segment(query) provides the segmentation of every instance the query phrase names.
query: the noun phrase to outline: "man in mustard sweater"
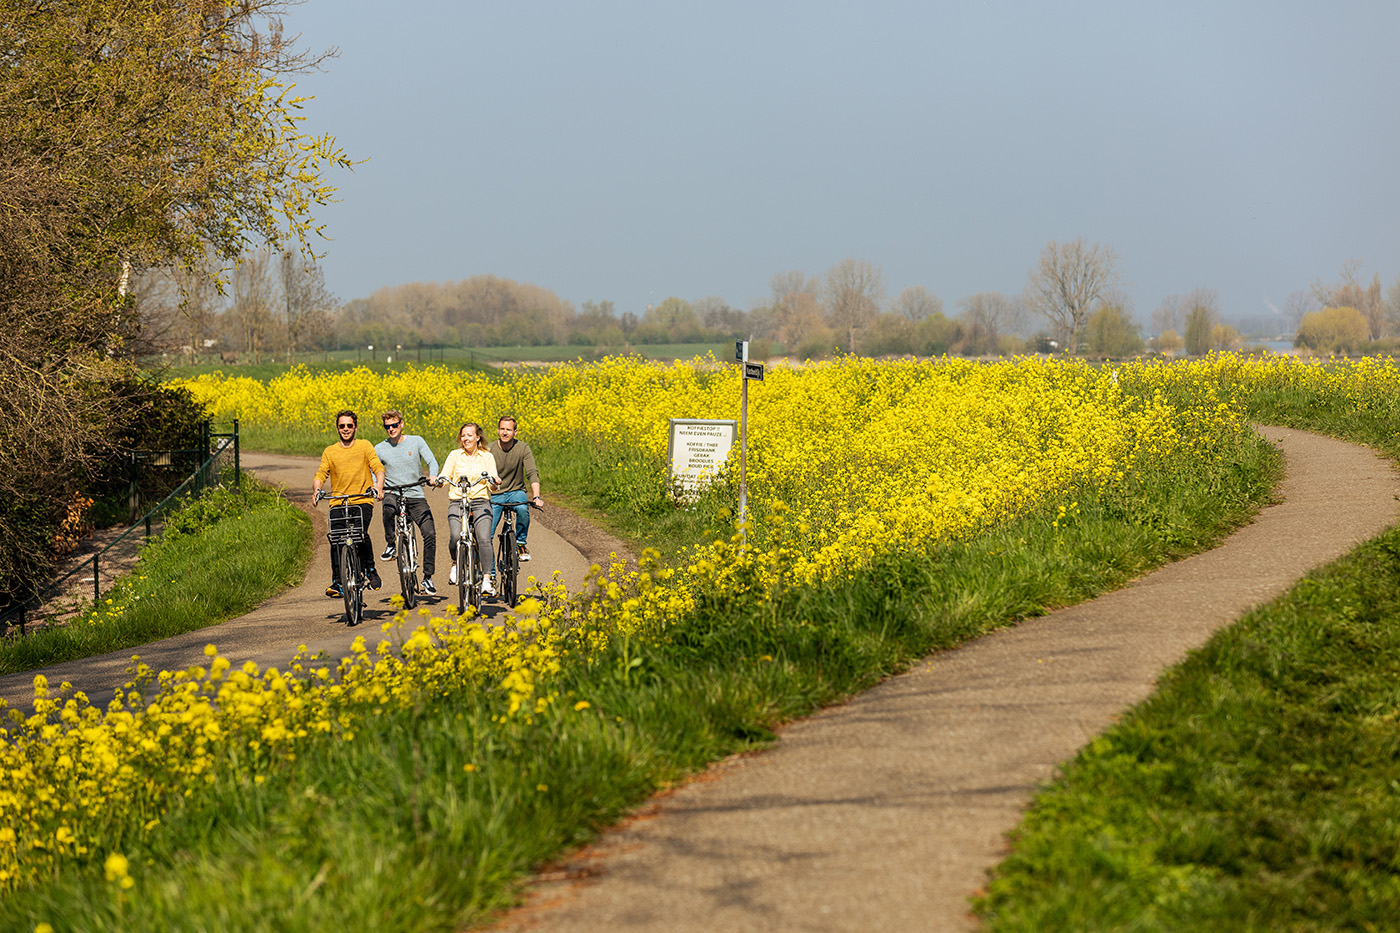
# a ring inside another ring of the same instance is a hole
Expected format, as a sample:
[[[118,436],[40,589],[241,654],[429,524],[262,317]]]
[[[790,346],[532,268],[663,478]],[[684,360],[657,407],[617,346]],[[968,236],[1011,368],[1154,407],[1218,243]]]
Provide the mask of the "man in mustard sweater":
[[[359,504],[364,514],[365,538],[358,546],[361,563],[366,569],[371,589],[378,590],[383,584],[374,564],[373,550],[368,534],[373,512],[373,501],[383,497],[384,467],[369,441],[356,439],[357,417],[352,410],[342,410],[335,416],[339,440],[324,450],[313,484],[313,503],[317,503],[323,484],[329,479],[331,494],[340,495],[363,491],[373,485],[373,498],[363,495],[347,500],[346,505]],[[333,579],[326,591],[327,596],[340,598],[342,594],[338,548],[332,548],[331,562]]]

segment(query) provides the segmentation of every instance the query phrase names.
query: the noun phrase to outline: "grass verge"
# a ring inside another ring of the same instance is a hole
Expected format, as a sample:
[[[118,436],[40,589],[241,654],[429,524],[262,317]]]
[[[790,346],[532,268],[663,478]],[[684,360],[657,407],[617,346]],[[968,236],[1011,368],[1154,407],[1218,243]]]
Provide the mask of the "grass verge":
[[[463,692],[407,710],[375,708],[351,741],[311,738],[295,758],[259,769],[230,748],[205,793],[171,800],[158,834],[142,832],[142,813],[121,834],[135,884],[132,892],[76,866],[6,899],[0,929],[33,930],[36,924],[129,930],[378,928],[389,930],[453,930],[484,921],[516,898],[520,881],[532,867],[583,840],[650,794],[724,755],[765,744],[776,725],[869,686],[930,651],[1119,584],[1149,567],[1208,544],[1245,519],[1272,489],[1278,461],[1266,444],[1246,439],[1217,472],[1182,470],[1153,474],[1104,494],[1080,491],[1068,512],[1055,503],[977,538],[919,554],[885,557],[854,579],[826,587],[798,587],[774,594],[714,592],[655,643],[613,639],[601,650],[582,641],[567,655],[556,685],[560,698],[529,719],[505,718],[498,694]]]
[[[1400,869],[1395,842],[1400,816],[1400,562],[1400,531],[1393,529],[1297,584],[1289,593],[1224,630],[1163,678],[1156,694],[1085,749],[1039,797],[1015,835],[1015,853],[1001,865],[976,908],[990,930],[1390,929],[1400,911]],[[1400,456],[1394,419],[1334,393],[1290,387],[1260,391],[1248,401],[1255,419],[1342,437]]]
[[[180,507],[168,517],[165,532],[145,548],[132,572],[119,580],[95,607],[65,624],[45,628],[26,636],[0,641],[0,674],[14,673],[142,645],[159,639],[203,628],[247,612],[279,590],[302,581],[311,555],[311,522],[274,489],[245,476],[241,493],[225,486]]]
[[[1222,632],[1165,678],[1158,692],[1117,726],[1090,744],[1039,799],[1016,835],[1015,852],[1000,868],[978,909],[992,930],[1389,929],[1400,912],[1400,872],[1395,843],[1400,807],[1400,532],[1391,531],[1297,585],[1289,594]]]

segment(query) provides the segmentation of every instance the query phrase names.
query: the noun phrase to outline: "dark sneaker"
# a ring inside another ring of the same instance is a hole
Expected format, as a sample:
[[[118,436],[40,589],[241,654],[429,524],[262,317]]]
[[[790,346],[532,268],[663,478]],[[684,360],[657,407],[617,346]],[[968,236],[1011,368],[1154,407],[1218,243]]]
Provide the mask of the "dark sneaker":
[[[422,590],[425,595],[432,597],[437,597],[438,595],[434,582],[430,579],[425,579],[422,583]]]
[[[325,589],[325,596],[333,598],[341,598],[343,594],[342,588],[339,581],[334,581]]]
[[[370,568],[367,574],[370,589],[379,590],[382,586],[382,580],[376,569]]]
[[[380,561],[387,561],[395,559],[396,555],[396,549],[394,545],[390,543],[380,556]]]
[[[531,556],[527,548],[525,543],[521,542],[519,545],[519,560],[522,562],[527,562],[531,560]]]

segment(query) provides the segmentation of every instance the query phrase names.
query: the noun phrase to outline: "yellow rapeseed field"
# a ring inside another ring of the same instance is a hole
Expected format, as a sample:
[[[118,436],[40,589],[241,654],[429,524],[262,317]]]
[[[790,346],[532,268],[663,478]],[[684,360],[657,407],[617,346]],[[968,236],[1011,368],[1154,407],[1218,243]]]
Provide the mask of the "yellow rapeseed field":
[[[876,555],[966,537],[1075,490],[1120,482],[1150,461],[1189,469],[1215,454],[1215,441],[1246,429],[1224,386],[1254,379],[1332,379],[1325,369],[1227,358],[1195,366],[1134,366],[1112,371],[1082,364],[1025,359],[987,365],[955,361],[879,362],[859,360],[773,371],[752,391],[750,481],[755,523],[747,550],[731,539],[700,543],[667,569],[648,556],[637,573],[599,568],[588,599],[546,586],[542,598],[523,602],[512,625],[489,629],[453,615],[400,614],[376,648],[359,641],[352,656],[332,666],[297,658],[287,670],[232,669],[211,644],[208,666],[155,675],[161,688],[154,698],[120,697],[101,710],[83,698],[40,701],[27,719],[16,712],[0,746],[0,891],[35,880],[69,859],[124,865],[122,826],[155,834],[172,799],[197,794],[219,768],[233,768],[255,783],[276,761],[296,758],[301,740],[319,733],[354,742],[358,723],[373,711],[463,690],[490,690],[500,698],[500,721],[519,729],[556,699],[549,680],[560,664],[560,636],[567,629],[601,642],[618,634],[659,637],[705,588],[735,590],[821,583],[858,572]],[[647,469],[663,484],[669,418],[738,418],[739,387],[734,369],[705,359],[670,366],[617,358],[599,363],[513,373],[501,381],[430,366],[384,376],[362,369],[335,376],[295,370],[268,383],[217,375],[184,384],[219,417],[328,435],[334,411],[349,407],[371,422],[386,407],[400,408],[441,455],[463,420],[491,425],[503,413],[517,416],[526,439],[582,440],[629,469]],[[1356,377],[1399,385],[1394,368],[1358,367]]]

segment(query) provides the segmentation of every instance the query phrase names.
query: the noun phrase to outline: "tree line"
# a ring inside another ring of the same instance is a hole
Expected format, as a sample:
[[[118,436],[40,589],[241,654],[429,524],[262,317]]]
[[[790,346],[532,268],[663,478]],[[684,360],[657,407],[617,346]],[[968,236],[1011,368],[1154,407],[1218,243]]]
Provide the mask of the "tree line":
[[[821,358],[837,353],[988,356],[1030,352],[1066,352],[1118,358],[1146,351],[1193,355],[1245,347],[1252,337],[1298,332],[1300,345],[1321,349],[1353,348],[1400,333],[1400,281],[1382,298],[1379,276],[1363,286],[1356,262],[1345,265],[1339,282],[1292,294],[1273,317],[1227,323],[1216,291],[1202,287],[1165,297],[1150,316],[1151,338],[1145,336],[1121,283],[1115,251],[1079,240],[1046,244],[1021,293],[980,292],[959,300],[951,310],[928,288],[914,285],[888,297],[881,268],[865,260],[845,259],[818,277],[794,269],[772,276],[769,295],[744,311],[713,295],[692,301],[672,296],[638,314],[617,309],[611,301],[585,301],[577,308],[548,288],[489,275],[439,283],[413,283],[383,288],[340,306],[326,288],[320,266],[296,254],[263,248],[244,254],[233,268],[225,295],[212,289],[210,271],[151,270],[137,282],[145,352],[221,355],[225,359],[284,359],[300,350],[404,347],[572,346],[604,353],[635,345],[715,343],[734,339],[753,339],[755,354]]]
[[[348,302],[337,315],[330,340],[337,346],[522,346],[567,345],[608,350],[628,345],[679,344],[751,339],[756,353],[818,358],[837,353],[943,355],[991,355],[1077,347],[1096,353],[1123,355],[1141,350],[1144,340],[1117,285],[1116,258],[1111,250],[1079,241],[1049,244],[1022,295],[987,290],[962,299],[951,310],[927,287],[911,286],[889,297],[881,268],[866,260],[845,259],[818,276],[792,269],[772,276],[769,295],[745,311],[714,295],[692,301],[673,296],[638,313],[617,310],[611,301],[585,301],[578,309],[548,289],[484,274],[456,282],[411,284],[381,288],[368,297]]]

